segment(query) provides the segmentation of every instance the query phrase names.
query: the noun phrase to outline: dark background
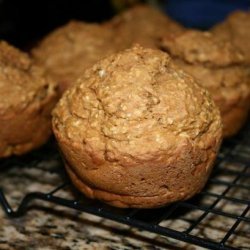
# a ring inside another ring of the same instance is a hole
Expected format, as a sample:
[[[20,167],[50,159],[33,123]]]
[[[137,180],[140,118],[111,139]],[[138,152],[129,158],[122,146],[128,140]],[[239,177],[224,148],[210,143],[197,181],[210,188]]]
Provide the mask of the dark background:
[[[0,0],[0,38],[8,41],[12,44],[19,47],[23,47],[31,44],[35,41],[43,36],[54,28],[64,24],[71,19],[77,19],[92,22],[100,22],[108,19],[115,14],[110,1],[100,0],[90,0],[86,1],[82,0],[8,0]]]
[[[164,2],[164,7],[167,13],[178,21],[182,23],[187,26],[192,27],[203,29],[207,29],[219,22],[223,20],[229,13],[235,10],[249,10],[250,4],[250,0],[169,0]]]
[[[71,19],[77,19],[92,22],[99,22],[110,19],[116,13],[111,0],[51,0],[0,0],[0,38],[8,41],[15,46],[23,48],[28,48],[36,41],[55,28],[66,23]],[[164,1],[153,1],[160,5],[165,12],[186,26],[204,29],[209,28],[217,22],[223,20],[228,13],[236,9],[249,9],[250,0],[166,0]]]

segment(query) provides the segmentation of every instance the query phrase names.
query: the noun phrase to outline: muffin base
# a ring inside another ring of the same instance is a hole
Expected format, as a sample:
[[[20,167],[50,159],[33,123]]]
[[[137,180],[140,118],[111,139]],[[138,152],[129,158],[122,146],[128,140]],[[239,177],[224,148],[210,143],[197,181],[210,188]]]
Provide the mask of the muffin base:
[[[169,193],[162,195],[155,196],[151,196],[147,197],[147,196],[142,197],[129,195],[121,195],[109,192],[92,187],[87,184],[83,181],[76,175],[72,169],[69,164],[65,164],[66,171],[67,171],[71,179],[71,180],[78,190],[79,190],[87,197],[93,199],[97,199],[102,201],[112,206],[123,208],[154,208],[161,207],[170,203],[174,202],[178,200],[185,200],[191,197],[197,193],[200,192],[204,185],[194,192],[187,195],[183,195],[181,198]]]
[[[207,151],[207,161],[203,163],[197,167],[194,174],[199,180],[190,187],[187,183],[186,189],[181,190],[177,190],[169,192],[168,191],[160,193],[159,195],[148,196],[144,196],[143,194],[136,196],[135,195],[119,194],[97,188],[91,183],[86,183],[72,166],[65,159],[65,168],[69,175],[72,182],[76,187],[80,191],[88,197],[88,198],[100,200],[112,206],[123,208],[154,208],[161,207],[180,200],[185,200],[190,198],[201,191],[205,185],[212,169],[212,167],[216,154],[213,152],[212,147]]]

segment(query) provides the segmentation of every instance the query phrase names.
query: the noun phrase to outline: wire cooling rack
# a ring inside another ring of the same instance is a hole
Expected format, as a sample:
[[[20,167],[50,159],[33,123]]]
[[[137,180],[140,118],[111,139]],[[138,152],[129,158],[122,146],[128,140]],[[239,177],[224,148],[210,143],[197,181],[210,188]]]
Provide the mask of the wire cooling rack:
[[[169,206],[157,209],[122,209],[114,208],[100,202],[88,199],[81,194],[72,186],[65,173],[59,154],[53,141],[49,143],[41,149],[23,157],[16,157],[3,160],[0,161],[1,174],[0,177],[0,203],[8,217],[17,217],[25,214],[28,210],[32,202],[41,200],[113,220],[137,228],[200,246],[210,249],[250,249],[250,129],[250,123],[237,137],[224,142],[219,155],[212,175],[203,191],[190,200],[175,203]],[[5,192],[5,183],[13,181],[18,172],[19,180],[28,176],[29,181],[25,185],[27,190],[19,190],[22,195],[22,199],[14,210],[5,197],[11,198],[12,192]],[[50,175],[54,178],[49,185],[42,183],[40,179],[49,179]],[[33,190],[34,185],[30,180],[39,186],[38,191]],[[34,175],[36,171],[39,175]],[[59,183],[58,187],[55,183]]]

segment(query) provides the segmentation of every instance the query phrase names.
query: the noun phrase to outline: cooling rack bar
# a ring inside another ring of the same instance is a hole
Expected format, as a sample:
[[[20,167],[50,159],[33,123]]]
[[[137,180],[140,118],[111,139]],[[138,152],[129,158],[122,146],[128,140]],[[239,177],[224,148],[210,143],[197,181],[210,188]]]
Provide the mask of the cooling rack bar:
[[[239,218],[238,218],[230,229],[227,233],[223,239],[220,244],[222,245],[226,244],[225,243],[232,234],[233,234],[237,227],[240,223],[242,219],[240,218],[244,218],[245,214],[246,215],[250,208],[250,206],[248,206],[243,212]]]
[[[214,208],[229,191],[234,184],[235,186],[237,182],[241,177],[242,176],[238,174],[234,179],[230,185],[227,185],[227,187],[220,196],[219,195],[216,199],[209,207],[205,208],[204,207],[204,212],[186,231],[186,233],[190,233],[205,217],[209,214],[209,212],[217,213],[218,215],[218,210],[217,212]],[[227,215],[226,213],[222,214],[222,211],[220,215],[228,216]],[[245,167],[242,172],[243,174],[246,170],[246,169]],[[215,182],[213,178],[210,182]],[[232,217],[231,213],[230,215],[229,213],[228,217]],[[191,204],[187,204],[186,207],[187,205],[191,206]],[[220,185],[220,182],[219,183]]]
[[[3,209],[8,216],[11,216],[13,213],[13,211],[10,206],[8,202],[9,201],[7,201],[2,189],[0,187],[0,203]]]
[[[236,250],[237,248],[230,247],[226,246],[221,247],[219,244],[212,241],[206,239],[202,239],[198,237],[160,226],[156,224],[152,224],[146,223],[142,221],[134,219],[128,216],[122,216],[118,214],[114,214],[109,211],[105,209],[101,209],[90,206],[86,204],[79,204],[74,201],[63,199],[49,194],[45,194],[38,192],[29,193],[25,196],[17,210],[13,211],[9,205],[2,191],[1,190],[0,195],[1,204],[3,201],[6,206],[3,206],[4,210],[9,217],[18,217],[24,214],[27,210],[29,205],[32,201],[39,200],[45,201],[66,207],[74,209],[108,219],[128,225],[143,230],[169,237],[189,243],[208,248],[209,249],[222,250]],[[136,209],[131,211],[139,211]]]
[[[199,194],[202,195],[204,195],[205,197],[205,195],[214,197],[219,198],[230,201],[237,203],[246,204],[246,205],[250,205],[250,201],[236,198],[232,197],[225,196],[221,197],[221,195],[213,193],[207,191],[203,191]]]

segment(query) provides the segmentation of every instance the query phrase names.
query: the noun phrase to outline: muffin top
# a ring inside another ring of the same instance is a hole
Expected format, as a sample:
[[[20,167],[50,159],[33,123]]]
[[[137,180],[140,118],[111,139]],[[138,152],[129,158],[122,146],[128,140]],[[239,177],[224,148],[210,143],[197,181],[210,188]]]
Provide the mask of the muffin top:
[[[233,28],[239,29],[238,32],[243,33],[243,31],[245,32],[249,32],[248,26],[250,29],[250,11],[242,11],[238,10],[233,12],[226,18],[227,19],[223,22],[218,24],[217,26],[223,25],[227,25],[227,26],[230,30],[230,27]]]
[[[32,61],[28,55],[11,46],[4,41],[0,41],[0,114],[3,115],[18,111],[24,109],[31,103],[35,101],[43,100],[48,94],[55,92],[55,85],[50,83],[47,79],[44,78],[44,72],[39,68],[33,65]]]
[[[161,47],[171,55],[177,65],[186,72],[194,76],[201,85],[208,89],[217,105],[219,105],[221,113],[229,112],[234,105],[238,105],[243,100],[249,98],[249,71],[245,64],[245,60],[244,57],[234,45],[228,40],[221,39],[214,34],[206,32],[190,30],[185,32],[181,35],[163,38]]]
[[[225,21],[216,25],[216,26],[211,29],[211,30],[216,36],[221,38],[222,39],[227,39],[231,40],[236,47],[244,54],[245,58],[248,63],[250,62],[250,42],[249,44],[250,36],[250,12],[242,11],[235,11],[228,16]]]
[[[229,40],[220,39],[215,35],[210,32],[205,32],[194,30],[189,30],[177,35],[168,36],[162,39],[160,46],[165,50],[170,53],[173,57],[178,58],[192,64],[205,64],[206,66],[217,67],[226,66],[244,62],[244,57]]]
[[[85,71],[74,87],[67,91],[57,105],[53,113],[53,127],[65,139],[96,151],[95,156],[102,158],[106,157],[110,160],[117,160],[120,156],[125,159],[136,157],[156,157],[153,152],[163,149],[169,150],[179,143],[178,139],[189,140],[200,140],[204,134],[213,138],[221,130],[221,125],[219,113],[208,92],[199,86],[192,77],[177,69],[167,54],[158,50],[146,49],[137,45],[132,48],[111,56],[100,61],[91,68]]]
[[[241,36],[248,37],[250,36],[250,11],[242,11],[238,10],[233,12],[222,22],[214,26],[211,30],[211,31],[216,33],[217,36],[228,38],[237,38],[237,36]],[[244,42],[244,40],[240,42]]]
[[[156,47],[155,43],[155,39],[167,34],[172,33],[176,33],[185,29],[182,26],[173,20],[157,9],[145,4],[140,4],[133,7],[116,16],[107,23],[108,26],[114,30],[117,36],[117,40],[123,43],[127,44],[126,48],[130,47],[134,43],[138,43],[143,46],[152,47]]]
[[[44,38],[37,47],[33,49],[32,53],[38,63],[42,64],[46,69],[49,74],[57,80],[71,79],[78,76],[78,75],[82,70],[96,62],[99,59],[111,53],[117,49],[115,44],[112,43],[113,39],[113,35],[112,31],[98,24],[91,24],[78,21],[72,21],[67,24],[57,29]]]

